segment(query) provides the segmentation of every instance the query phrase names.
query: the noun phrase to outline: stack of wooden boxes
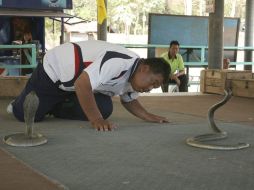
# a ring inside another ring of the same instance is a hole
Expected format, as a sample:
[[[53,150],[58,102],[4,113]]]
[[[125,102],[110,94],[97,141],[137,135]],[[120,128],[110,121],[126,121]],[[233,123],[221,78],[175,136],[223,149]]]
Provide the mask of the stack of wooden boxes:
[[[204,93],[207,93],[224,94],[224,89],[231,88],[234,96],[237,96],[254,98],[254,82],[253,73],[250,71],[225,70],[206,69],[201,71],[200,80],[200,91]]]

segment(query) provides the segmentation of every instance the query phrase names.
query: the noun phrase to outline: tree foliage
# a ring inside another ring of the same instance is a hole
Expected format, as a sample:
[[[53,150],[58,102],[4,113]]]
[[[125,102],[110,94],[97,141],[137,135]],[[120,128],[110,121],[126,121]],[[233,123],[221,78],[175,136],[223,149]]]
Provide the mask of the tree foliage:
[[[148,17],[149,13],[170,14],[183,15],[187,12],[186,9],[190,7],[186,6],[187,2],[191,1],[191,8],[192,15],[203,16],[209,16],[205,11],[205,6],[206,0],[119,0],[107,0],[107,11],[108,17],[107,22],[111,29],[118,33],[135,34],[147,34],[149,18]],[[67,12],[76,16],[81,17],[88,20],[97,20],[97,11],[96,0],[73,0],[73,9]],[[224,15],[228,17],[240,17],[244,22],[245,12],[245,0],[224,0]],[[60,24],[56,22],[52,28],[52,21],[47,19],[46,26],[46,35],[48,35],[49,43],[59,39]]]
[[[90,20],[96,20],[97,18],[97,11],[96,0],[73,0],[73,10],[70,12],[76,16],[77,16]]]
[[[165,11],[164,4],[162,0],[139,1],[131,0],[124,0],[122,1],[110,1],[108,8],[108,10],[109,24],[118,31],[121,32],[125,31],[127,33],[131,33],[138,34],[142,32],[143,30],[142,31],[143,22],[147,23],[148,19],[148,13],[151,12],[163,12]]]
[[[192,1],[192,15],[197,15],[201,16],[208,15],[205,11],[205,0],[120,0],[107,0],[108,21],[108,25],[112,28],[117,32],[122,33],[127,33],[136,34],[147,33],[148,15],[149,13],[170,14],[184,15],[186,7],[187,1]],[[73,0],[73,4],[74,6],[72,12],[73,14],[84,18],[90,20],[97,20],[97,9],[95,0]],[[224,0],[225,4],[225,16],[238,17],[244,17],[243,3],[244,5],[246,0]]]

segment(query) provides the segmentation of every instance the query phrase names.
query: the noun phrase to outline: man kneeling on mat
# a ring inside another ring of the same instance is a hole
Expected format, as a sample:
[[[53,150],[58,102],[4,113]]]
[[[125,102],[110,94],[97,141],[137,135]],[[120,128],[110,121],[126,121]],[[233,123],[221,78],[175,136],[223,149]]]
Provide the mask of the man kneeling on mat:
[[[148,112],[144,109],[137,99],[139,92],[149,92],[152,88],[157,88],[167,81],[170,71],[170,66],[161,58],[154,58],[142,59],[133,52],[121,46],[112,44],[102,41],[91,40],[74,43],[66,43],[54,48],[46,53],[43,60],[43,64],[38,64],[22,93],[11,103],[13,115],[20,121],[24,121],[23,103],[26,95],[32,91],[35,91],[39,99],[39,106],[35,117],[35,121],[42,121],[47,114],[51,114],[59,118],[90,121],[91,125],[98,130],[110,130],[115,126],[106,119],[111,115],[113,108],[111,97],[115,95],[120,95],[122,105],[132,114],[146,121],[162,123],[169,121],[165,118]]]

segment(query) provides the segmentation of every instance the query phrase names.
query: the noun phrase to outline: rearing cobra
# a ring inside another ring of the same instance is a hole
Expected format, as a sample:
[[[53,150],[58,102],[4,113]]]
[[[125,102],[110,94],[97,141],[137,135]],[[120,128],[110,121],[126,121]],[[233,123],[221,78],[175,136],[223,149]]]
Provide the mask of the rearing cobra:
[[[229,88],[228,90],[224,90],[225,95],[223,99],[219,102],[213,105],[208,111],[208,121],[209,125],[212,129],[214,133],[208,134],[200,135],[193,137],[187,138],[186,142],[187,144],[195,147],[208,149],[221,150],[234,150],[246,148],[250,146],[248,143],[240,143],[233,145],[216,145],[208,144],[207,141],[211,141],[216,140],[223,139],[227,137],[227,133],[223,131],[220,130],[215,123],[214,118],[214,113],[218,108],[222,106],[227,102],[228,102],[232,95],[232,92]]]
[[[20,146],[25,147],[41,145],[47,143],[47,139],[42,135],[39,133],[34,133],[33,128],[34,120],[39,104],[39,99],[36,94],[35,91],[31,91],[25,98],[23,106],[24,112],[24,119],[26,126],[26,128],[25,133],[17,133],[5,136],[3,140],[6,144],[13,146]]]

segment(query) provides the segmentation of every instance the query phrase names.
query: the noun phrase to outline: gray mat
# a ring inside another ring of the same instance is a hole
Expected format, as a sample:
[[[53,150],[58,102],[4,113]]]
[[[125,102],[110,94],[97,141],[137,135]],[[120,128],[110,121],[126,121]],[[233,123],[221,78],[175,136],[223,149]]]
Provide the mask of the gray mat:
[[[200,149],[189,146],[185,144],[185,138],[209,132],[205,119],[194,117],[192,122],[187,123],[157,124],[145,123],[135,118],[126,116],[126,119],[120,120],[118,116],[111,119],[120,126],[113,132],[98,132],[90,128],[87,122],[68,121],[53,119],[40,123],[36,124],[39,131],[48,137],[48,144],[38,147],[22,148],[10,147],[0,142],[0,146],[6,149],[20,159],[51,178],[55,179],[72,190],[129,190],[133,189],[138,190],[166,190],[170,189],[175,190],[237,190],[241,189],[246,190],[252,190],[254,186],[254,157],[253,146],[247,149],[236,151],[217,151]],[[247,142],[254,145],[254,128],[250,126],[246,125],[219,122],[223,129],[229,132],[229,138],[219,143],[228,143]],[[23,124],[5,117],[0,128],[0,137],[9,134],[23,130]]]

